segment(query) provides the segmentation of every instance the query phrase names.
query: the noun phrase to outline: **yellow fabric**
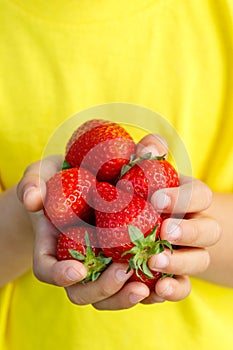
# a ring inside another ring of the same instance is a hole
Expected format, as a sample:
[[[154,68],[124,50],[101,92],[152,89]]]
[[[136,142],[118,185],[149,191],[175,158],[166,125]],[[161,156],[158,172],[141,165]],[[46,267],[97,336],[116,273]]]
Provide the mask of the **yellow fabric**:
[[[176,128],[186,146],[192,162],[193,174],[207,182],[216,191],[228,192],[233,190],[233,148],[232,144],[233,126],[232,73],[233,54],[232,17],[233,9],[232,0],[147,0],[128,1],[122,0],[82,1],[64,0],[54,1],[32,0],[0,0],[0,102],[1,124],[0,134],[1,166],[0,172],[6,189],[18,181],[27,165],[40,158],[47,143],[54,130],[65,120],[79,111],[97,104],[109,102],[122,102],[133,103],[147,107],[160,113]],[[91,306],[81,307],[71,304],[62,288],[47,285],[37,281],[30,272],[0,290],[0,350],[7,350],[92,349],[145,349],[174,350],[193,349],[231,349],[233,345],[233,290],[192,279],[193,289],[191,295],[183,302],[146,306],[139,305],[130,310],[115,312],[102,312],[94,310]]]

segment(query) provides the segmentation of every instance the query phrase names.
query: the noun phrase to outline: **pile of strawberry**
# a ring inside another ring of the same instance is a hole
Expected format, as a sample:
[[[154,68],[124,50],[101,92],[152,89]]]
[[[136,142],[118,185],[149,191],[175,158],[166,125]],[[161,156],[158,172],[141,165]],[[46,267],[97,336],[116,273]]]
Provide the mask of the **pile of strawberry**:
[[[67,144],[65,158],[62,169],[49,179],[47,183],[47,194],[44,205],[44,214],[59,231],[57,246],[57,260],[76,259],[82,262],[86,267],[88,272],[85,282],[96,280],[111,262],[126,262],[134,272],[128,281],[143,281],[152,289],[159,278],[164,276],[159,272],[152,272],[147,265],[148,258],[163,251],[167,247],[172,250],[171,244],[167,241],[159,239],[160,229],[163,219],[151,204],[150,199],[153,192],[159,189],[169,187],[175,187],[179,185],[178,174],[171,164],[163,157],[152,157],[150,153],[136,159],[136,144],[128,132],[121,125],[105,120],[95,119],[84,123],[73,134]]]

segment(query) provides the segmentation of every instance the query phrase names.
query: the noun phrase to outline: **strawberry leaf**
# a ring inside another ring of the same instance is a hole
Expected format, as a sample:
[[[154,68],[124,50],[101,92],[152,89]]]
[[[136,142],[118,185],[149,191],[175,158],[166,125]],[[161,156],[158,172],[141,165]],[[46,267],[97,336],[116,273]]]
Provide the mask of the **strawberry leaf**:
[[[80,261],[84,261],[85,260],[85,256],[79,252],[73,249],[69,249],[69,252],[73,258]]]
[[[135,160],[136,154],[131,154],[130,156],[129,163],[133,162],[134,158]]]
[[[164,154],[161,156],[152,156],[152,153],[150,152],[148,152],[139,157],[134,157],[137,155],[132,155],[128,164],[123,165],[122,169],[121,167],[120,177],[121,177],[136,164],[142,161],[147,160],[158,160],[156,161],[164,160],[166,156],[166,154]]]
[[[72,167],[71,166],[67,161],[64,161],[62,165],[62,170],[68,169]]]
[[[85,233],[86,250],[86,255],[88,256],[93,255],[91,256],[95,256],[95,255],[91,247],[90,241],[89,238],[87,230]]]
[[[154,278],[153,274],[152,273],[147,264],[147,261],[143,261],[142,267],[142,271],[146,277],[150,278]]]
[[[157,230],[159,226],[158,223],[153,229],[147,236],[147,237],[144,238],[144,240],[146,244],[150,244],[150,243],[154,244]]]
[[[91,280],[94,281],[96,281],[99,277],[101,274],[101,272],[94,271],[92,275],[92,276]]]
[[[129,265],[127,272],[128,272],[132,269],[135,270],[137,276],[143,280],[139,273],[139,269],[147,278],[154,278],[152,273],[148,266],[148,260],[152,255],[160,253],[164,251],[166,246],[173,252],[172,244],[166,240],[161,240],[159,235],[156,240],[157,231],[160,225],[156,225],[146,238],[139,228],[132,225],[128,225],[128,230],[131,241],[134,243],[134,247],[127,251],[122,254],[123,256],[130,253],[131,257],[128,261]]]
[[[102,251],[99,252],[98,256],[96,256],[91,246],[90,241],[88,234],[86,230],[85,235],[86,249],[85,256],[79,252],[75,250],[70,249],[69,251],[73,258],[78,259],[76,260],[82,261],[87,270],[87,274],[86,278],[81,283],[85,283],[89,281],[95,281],[101,274],[106,268],[109,263],[110,263],[112,259],[103,255]]]
[[[167,277],[174,277],[174,274],[172,274],[162,273],[162,277],[161,275],[160,280],[161,280]]]
[[[160,240],[160,237],[158,241],[159,243],[159,244],[164,246],[165,247],[169,248],[172,254],[173,252],[173,248],[171,243],[167,240]]]
[[[134,162],[135,162],[138,161],[136,162],[143,160],[147,160],[152,158],[152,154],[153,153],[149,152],[144,154],[138,158],[136,158]]]
[[[124,175],[127,171],[131,169],[131,166],[127,164],[124,164],[121,169],[120,176],[120,177]]]
[[[98,255],[97,257],[99,261],[106,265],[108,265],[112,260],[112,258],[110,257],[105,257],[102,252],[102,250]]]
[[[136,246],[134,246],[134,247],[127,251],[123,252],[121,256],[123,257],[124,256],[128,254],[131,254],[135,256],[136,255],[138,251],[138,247]]]
[[[131,242],[133,242],[136,246],[136,244],[141,241],[140,240],[144,239],[144,236],[140,229],[137,227],[132,225],[128,225],[128,231],[130,238]]]

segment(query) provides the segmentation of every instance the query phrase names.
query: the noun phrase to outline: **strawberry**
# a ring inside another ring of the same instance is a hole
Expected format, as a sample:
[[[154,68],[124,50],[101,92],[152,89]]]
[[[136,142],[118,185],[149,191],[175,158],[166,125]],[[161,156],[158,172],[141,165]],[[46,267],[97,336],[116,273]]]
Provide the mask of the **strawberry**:
[[[175,187],[179,186],[178,174],[175,169],[163,156],[159,157],[151,157],[151,152],[133,160],[122,168],[120,179],[118,186],[123,190],[128,192],[132,192],[137,195],[140,196],[146,200],[150,200],[152,194],[159,189],[171,187]]]
[[[108,183],[100,182],[94,191],[93,196],[98,240],[103,252],[106,257],[111,257],[114,262],[129,262],[130,269],[141,270],[147,275],[149,275],[149,270],[147,266],[147,260],[153,254],[157,254],[164,250],[165,245],[172,247],[167,241],[157,241],[159,234],[162,220],[160,216],[153,206],[142,198],[138,196],[129,194],[118,189],[114,186]]]
[[[81,166],[91,171],[96,177],[98,181],[106,181],[112,183],[114,183],[119,175],[121,169],[123,165],[128,163],[131,155],[135,150],[135,144],[132,138],[129,134],[123,127],[116,123],[104,120],[94,119],[82,124],[73,134],[67,144],[66,151],[65,161],[73,167]]]
[[[111,260],[111,258],[104,257],[98,245],[95,229],[89,226],[72,226],[63,230],[59,235],[57,245],[57,256],[58,260],[63,260],[72,259],[80,261],[84,264],[87,269],[87,275],[83,282],[93,281],[96,280],[105,269]]]
[[[97,256],[100,250],[95,230],[95,228],[90,226],[70,226],[65,228],[60,232],[57,244],[57,256],[58,260],[66,260],[74,258],[72,255],[70,250],[75,250],[79,252],[83,255],[85,255],[87,246],[86,239],[85,235],[88,234],[88,239],[90,244],[89,244],[94,254]]]
[[[118,189],[114,186],[108,183],[100,182],[94,191],[93,196],[98,240],[105,256],[111,256],[114,262],[127,262],[130,255],[122,257],[122,254],[133,247],[134,245],[131,241],[128,231],[128,225],[138,226],[145,236],[150,233],[153,228],[158,224],[157,235],[158,237],[161,219],[158,213],[152,206],[139,196],[132,196]]]
[[[46,182],[47,190],[44,206],[44,212],[47,217],[56,227],[61,228],[77,223],[81,220],[88,222],[92,222],[94,217],[94,212],[88,203],[89,203],[89,194],[91,189],[96,186],[96,181],[93,175],[88,170],[80,168],[69,168],[71,169],[62,170],[58,172]]]

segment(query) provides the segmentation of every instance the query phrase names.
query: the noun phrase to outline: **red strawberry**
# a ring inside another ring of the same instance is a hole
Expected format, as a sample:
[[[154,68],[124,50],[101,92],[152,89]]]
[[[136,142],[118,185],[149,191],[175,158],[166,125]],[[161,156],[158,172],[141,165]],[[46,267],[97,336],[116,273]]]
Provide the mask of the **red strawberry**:
[[[159,234],[162,219],[152,205],[139,196],[131,196],[108,183],[98,183],[93,197],[95,210],[97,233],[98,240],[105,256],[111,257],[114,262],[129,262],[130,267],[136,270],[141,269],[147,275],[149,274],[147,264],[147,260],[151,255],[159,253],[164,250],[165,245],[172,247],[167,241],[157,241]]]
[[[64,260],[73,259],[73,257],[69,250],[74,250],[79,251],[83,255],[85,255],[87,246],[85,238],[85,234],[87,233],[91,248],[96,256],[100,251],[100,250],[95,230],[95,228],[90,226],[71,226],[64,229],[60,232],[57,244],[57,256],[58,260]]]
[[[162,188],[175,187],[179,186],[178,174],[175,169],[164,157],[151,157],[151,152],[141,157],[131,161],[129,164],[125,165],[122,169],[120,180],[118,186],[123,190],[128,192],[132,192],[146,200],[150,200],[152,194],[157,190]]]
[[[134,246],[128,232],[128,225],[133,225],[138,227],[142,231],[144,236],[147,236],[153,229],[158,224],[157,235],[158,237],[161,220],[159,215],[152,205],[140,197],[136,196],[130,196],[129,194],[117,189],[116,187],[108,183],[98,183],[96,189],[93,194],[94,205],[96,221],[97,233],[98,239],[105,256],[112,257],[113,261],[118,262],[125,262],[131,255],[122,257],[122,254],[130,249]]]
[[[87,170],[80,168],[70,168],[56,173],[53,177],[48,180],[47,185],[47,192],[44,207],[45,214],[48,218],[56,227],[60,228],[77,223],[81,220],[88,222],[92,222],[94,215],[94,211],[89,205],[89,194],[91,189],[96,186],[96,181],[93,175]]]
[[[80,261],[84,264],[87,269],[87,276],[83,282],[92,281],[96,280],[100,276],[101,272],[105,269],[111,260],[112,259],[104,257],[98,245],[95,229],[90,227],[80,226],[71,226],[62,231],[59,236],[57,244],[57,256],[58,260],[76,259]]]
[[[130,155],[135,152],[135,144],[132,138],[129,134],[123,127],[116,123],[104,120],[90,120],[77,129],[73,134],[68,142],[66,149],[66,155],[65,159],[72,167],[81,166],[90,170],[96,175],[97,180],[114,183],[119,175],[121,169],[123,165],[129,163]]]

